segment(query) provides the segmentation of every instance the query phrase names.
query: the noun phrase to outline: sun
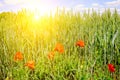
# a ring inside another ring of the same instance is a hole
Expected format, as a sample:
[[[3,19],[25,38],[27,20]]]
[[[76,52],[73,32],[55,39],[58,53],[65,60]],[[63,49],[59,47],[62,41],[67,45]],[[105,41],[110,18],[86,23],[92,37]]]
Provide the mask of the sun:
[[[35,21],[39,21],[40,20],[40,16],[36,14],[34,14],[34,19]]]
[[[27,9],[26,10],[31,12],[32,13],[31,17],[28,18],[30,18],[34,21],[32,22],[36,24],[37,22],[37,24],[41,21],[43,21],[41,20],[48,16],[50,16],[54,14],[56,10],[56,8],[51,5],[46,4],[48,3],[50,3],[50,1],[47,1],[47,3],[46,2],[45,0],[27,0],[28,2],[23,4],[22,7],[23,8]]]
[[[25,8],[33,12],[34,12],[35,16],[34,15],[35,20],[39,20],[39,17],[45,15],[45,14],[49,14],[51,9],[50,8],[48,5],[42,4],[42,2],[36,2],[32,1],[34,2],[30,2],[24,5],[24,9]]]

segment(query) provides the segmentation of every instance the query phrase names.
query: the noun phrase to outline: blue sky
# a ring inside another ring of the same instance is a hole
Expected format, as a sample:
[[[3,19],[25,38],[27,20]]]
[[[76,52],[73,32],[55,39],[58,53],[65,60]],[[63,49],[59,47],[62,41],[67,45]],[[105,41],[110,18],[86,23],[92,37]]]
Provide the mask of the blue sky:
[[[7,11],[17,11],[22,9],[23,8],[33,9],[38,8],[44,8],[44,10],[53,9],[55,9],[57,6],[61,8],[64,7],[66,7],[66,9],[70,9],[72,8],[78,10],[92,8],[98,9],[98,8],[102,10],[105,8],[111,8],[109,9],[113,10],[113,8],[117,8],[120,13],[120,0],[0,0],[0,12]]]

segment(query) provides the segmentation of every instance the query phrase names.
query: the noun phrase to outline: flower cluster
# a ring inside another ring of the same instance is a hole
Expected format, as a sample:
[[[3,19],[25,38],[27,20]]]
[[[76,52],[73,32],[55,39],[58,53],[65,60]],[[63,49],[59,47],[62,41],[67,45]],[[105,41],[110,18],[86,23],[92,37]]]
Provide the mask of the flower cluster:
[[[23,60],[23,54],[20,52],[16,52],[16,54],[14,56],[14,61],[19,61]],[[31,69],[34,69],[35,68],[35,64],[34,61],[29,61],[24,65]]]
[[[49,58],[47,59],[53,60],[55,55],[55,51],[59,52],[61,54],[65,53],[64,52],[64,47],[61,43],[57,43],[55,46],[54,50],[48,53],[47,57]],[[14,56],[14,61],[19,61],[23,60],[23,54],[20,52],[16,52],[16,54]],[[31,69],[33,70],[35,67],[35,62],[32,60],[27,62],[26,61],[25,66],[26,66]],[[76,42],[76,46],[82,47],[83,48],[85,46],[84,41],[80,40]],[[115,72],[115,68],[113,64],[108,64],[108,70],[111,72]]]
[[[53,60],[53,59],[55,55],[55,51],[59,52],[61,54],[65,53],[64,52],[64,48],[63,44],[59,43],[58,42],[55,46],[54,50],[49,53],[48,54],[48,58],[52,60]],[[85,46],[84,41],[82,40],[80,40],[76,42],[76,46],[83,47]]]

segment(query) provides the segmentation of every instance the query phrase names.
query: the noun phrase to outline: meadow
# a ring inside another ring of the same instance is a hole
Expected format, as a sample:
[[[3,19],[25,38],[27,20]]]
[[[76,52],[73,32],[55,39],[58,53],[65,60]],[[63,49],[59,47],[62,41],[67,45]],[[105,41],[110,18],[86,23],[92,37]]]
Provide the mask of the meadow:
[[[75,13],[71,10],[72,11],[66,11],[64,8],[63,10],[57,9],[54,15],[53,14],[41,16],[39,19],[36,20],[32,17],[36,16],[32,12],[25,10],[20,11],[16,13],[14,12],[4,12],[0,13],[0,80],[120,80],[120,15],[117,11],[116,8],[113,13],[108,9],[104,10],[106,11],[102,13],[97,12],[93,10],[90,14],[89,10],[81,14],[80,12]],[[108,65],[109,64],[114,65],[114,70],[112,67],[112,72]],[[79,43],[79,41],[83,41]]]

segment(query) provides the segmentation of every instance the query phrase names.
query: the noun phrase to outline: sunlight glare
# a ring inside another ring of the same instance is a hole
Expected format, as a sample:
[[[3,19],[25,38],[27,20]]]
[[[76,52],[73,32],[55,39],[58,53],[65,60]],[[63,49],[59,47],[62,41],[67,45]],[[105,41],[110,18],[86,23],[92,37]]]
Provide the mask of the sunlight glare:
[[[40,16],[35,14],[34,16],[34,20],[37,21],[40,19]]]
[[[49,14],[50,10],[50,7],[46,5],[39,2],[38,3],[34,2],[30,2],[26,4],[25,3],[24,8],[25,8],[35,13],[35,14],[36,16],[35,17],[36,21],[38,18],[40,16],[44,16],[42,15]],[[39,16],[38,15],[36,15],[37,13],[38,14],[39,13]],[[32,5],[32,6],[31,7],[31,5]]]

